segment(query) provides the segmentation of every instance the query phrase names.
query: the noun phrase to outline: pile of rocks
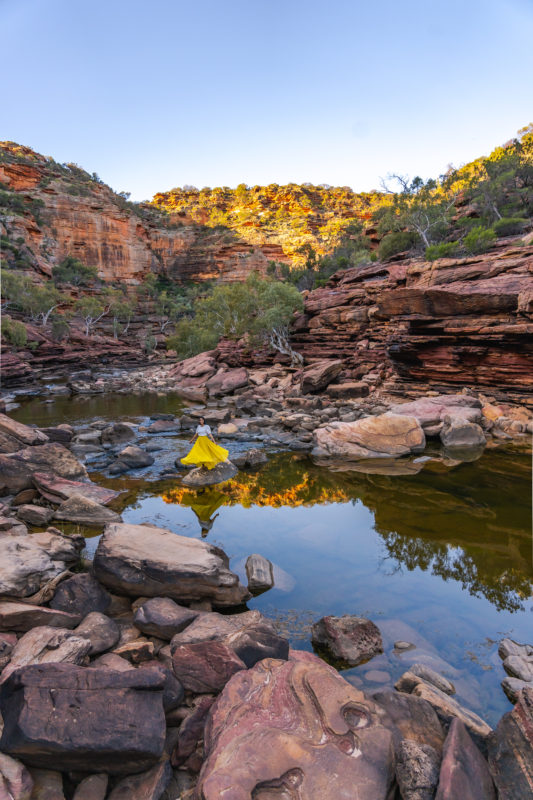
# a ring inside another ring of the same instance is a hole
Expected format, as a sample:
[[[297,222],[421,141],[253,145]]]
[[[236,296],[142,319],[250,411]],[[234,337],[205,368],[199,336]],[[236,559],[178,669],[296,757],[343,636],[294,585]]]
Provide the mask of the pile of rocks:
[[[107,524],[92,563],[80,561],[84,538],[64,535],[54,529],[28,535],[23,523],[7,517],[0,532],[0,710],[4,723],[0,744],[0,789],[16,800],[45,797],[55,800],[120,800],[132,797],[147,800],[214,800],[231,791],[235,797],[287,796],[317,799],[353,796],[354,786],[364,800],[388,800],[398,791],[404,800],[469,796],[483,799],[529,797],[533,791],[533,687],[516,688],[516,708],[504,716],[494,731],[478,715],[458,702],[452,682],[425,664],[412,663],[393,688],[366,693],[345,680],[335,669],[313,654],[292,649],[267,617],[242,608],[249,596],[273,585],[272,564],[256,553],[247,560],[248,589],[231,570],[225,552],[209,544],[149,525]],[[367,618],[349,616],[321,618],[312,629],[317,648],[343,667],[366,663],[384,650],[380,629]],[[73,480],[53,482],[41,475],[40,485],[49,495],[68,496]],[[504,640],[500,654],[530,660],[531,648]]]

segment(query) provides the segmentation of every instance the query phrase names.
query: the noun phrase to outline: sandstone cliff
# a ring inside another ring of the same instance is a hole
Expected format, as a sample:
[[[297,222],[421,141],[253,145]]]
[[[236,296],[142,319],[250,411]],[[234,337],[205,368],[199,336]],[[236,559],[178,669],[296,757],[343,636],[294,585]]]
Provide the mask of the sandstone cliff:
[[[529,392],[533,391],[533,242],[524,245],[520,239],[501,240],[489,253],[462,259],[443,259],[433,262],[412,259],[391,263],[378,263],[337,273],[326,287],[315,290],[306,297],[304,311],[295,321],[291,343],[307,359],[342,358],[345,366],[344,379],[363,377],[373,383],[398,380],[447,387],[460,386],[490,386]]]
[[[243,280],[253,269],[265,273],[269,260],[288,261],[280,245],[267,242],[260,246],[243,239],[237,232],[224,228],[206,228],[181,211],[169,214],[146,204],[133,204],[76,165],[61,165],[27,148],[4,142],[0,147],[0,229],[2,256],[21,269],[36,270],[44,276],[50,276],[52,267],[67,256],[74,256],[86,264],[97,267],[101,278],[107,282],[140,283],[148,272],[164,274],[173,280]]]

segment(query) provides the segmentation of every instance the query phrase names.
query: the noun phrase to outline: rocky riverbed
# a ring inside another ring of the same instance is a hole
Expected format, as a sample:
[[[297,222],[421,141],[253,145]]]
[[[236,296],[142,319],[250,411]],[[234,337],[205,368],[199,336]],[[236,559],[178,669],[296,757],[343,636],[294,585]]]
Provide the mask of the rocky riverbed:
[[[278,573],[267,558],[250,551],[245,571],[236,571],[221,547],[155,525],[122,521],[120,488],[129,475],[171,480],[180,488],[192,474],[179,469],[179,457],[201,414],[230,449],[230,458],[244,476],[285,450],[311,459],[333,474],[340,469],[395,478],[425,469],[429,461],[446,468],[475,462],[486,449],[528,444],[531,422],[528,408],[469,391],[444,396],[433,392],[414,398],[367,394],[364,389],[335,390],[335,364],[318,364],[303,374],[283,368],[253,371],[214,368],[209,356],[174,367],[100,377],[87,374],[53,390],[54,397],[147,391],[179,394],[186,405],[139,420],[99,418],[76,424],[28,425],[0,415],[0,479],[3,489],[0,529],[0,708],[4,724],[0,747],[1,787],[7,797],[88,800],[130,798],[301,798],[352,797],[356,786],[360,800],[476,797],[525,798],[533,795],[533,647],[523,640],[501,639],[498,655],[507,674],[502,686],[514,705],[494,726],[468,704],[460,677],[442,654],[423,642],[412,628],[352,614],[315,616],[310,633],[317,654],[295,648],[272,618],[245,606],[259,592],[268,592]],[[391,685],[387,663],[396,658],[404,668]],[[95,548],[86,550],[88,530],[102,533]]]

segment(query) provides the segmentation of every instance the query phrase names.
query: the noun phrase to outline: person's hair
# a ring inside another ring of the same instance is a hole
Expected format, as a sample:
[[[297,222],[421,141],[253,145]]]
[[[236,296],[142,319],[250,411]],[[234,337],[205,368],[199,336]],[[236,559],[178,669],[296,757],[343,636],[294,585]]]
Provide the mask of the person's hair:
[[[204,417],[200,417],[199,420],[200,424],[205,424],[205,419]]]

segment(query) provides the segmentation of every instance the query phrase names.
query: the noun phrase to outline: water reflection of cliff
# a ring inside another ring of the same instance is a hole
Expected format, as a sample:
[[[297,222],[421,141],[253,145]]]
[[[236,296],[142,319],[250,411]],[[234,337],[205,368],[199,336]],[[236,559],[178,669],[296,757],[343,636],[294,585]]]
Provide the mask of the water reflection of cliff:
[[[359,473],[334,473],[313,466],[307,459],[287,454],[276,455],[260,472],[242,472],[233,480],[202,495],[180,487],[166,488],[161,495],[166,502],[191,506],[200,505],[206,509],[227,505],[283,507],[360,501],[374,513],[375,528],[384,543],[386,562],[390,561],[391,569],[428,570],[446,580],[455,580],[473,595],[484,596],[499,609],[518,610],[531,595],[533,584],[533,572],[531,560],[531,468],[528,456],[497,451],[488,453],[478,462],[449,469],[429,464],[419,475],[397,476],[367,475]]]

